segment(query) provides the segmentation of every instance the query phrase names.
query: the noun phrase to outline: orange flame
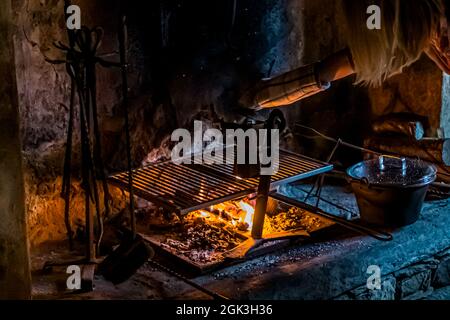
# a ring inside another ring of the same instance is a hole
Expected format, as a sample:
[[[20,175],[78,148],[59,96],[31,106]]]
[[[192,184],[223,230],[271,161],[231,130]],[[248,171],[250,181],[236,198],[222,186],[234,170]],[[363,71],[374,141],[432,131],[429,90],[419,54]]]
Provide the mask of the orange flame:
[[[249,229],[251,229],[253,221],[253,217],[255,212],[255,209],[249,204],[243,201],[240,201],[239,204],[240,208],[245,212],[245,216],[242,220],[241,222],[244,222],[248,224],[249,225]]]
[[[202,210],[198,212],[200,213],[200,215],[205,218],[207,218],[211,215],[207,212]]]
[[[253,218],[255,211],[254,207],[248,203],[243,200],[239,202],[235,202],[231,201],[214,205],[209,208],[210,211],[201,210],[197,211],[198,215],[206,219],[212,219],[213,215],[210,214],[215,210],[226,212],[231,218],[230,220],[224,220],[236,227],[239,224],[244,224],[248,225],[247,230],[251,230],[253,223]],[[219,217],[215,219],[223,220],[223,219]]]

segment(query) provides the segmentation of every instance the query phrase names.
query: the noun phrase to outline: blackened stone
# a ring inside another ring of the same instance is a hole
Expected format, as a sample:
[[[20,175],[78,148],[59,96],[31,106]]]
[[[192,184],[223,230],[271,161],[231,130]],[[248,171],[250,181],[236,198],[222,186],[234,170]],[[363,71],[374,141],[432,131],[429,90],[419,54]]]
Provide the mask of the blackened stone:
[[[435,290],[434,291],[431,295],[427,296],[424,300],[450,300],[450,286],[449,286],[447,287],[446,287]]]
[[[419,291],[411,295],[404,298],[402,299],[405,300],[414,301],[418,300],[422,300],[428,297],[432,294],[433,294],[434,290],[431,286],[427,291]]]
[[[382,285],[380,290],[368,290],[367,286],[363,286],[353,291],[349,294],[354,297],[354,300],[395,300],[396,286],[396,279],[394,276],[390,275],[382,279]]]
[[[398,271],[395,275],[397,279],[397,289],[396,298],[400,300],[406,299],[410,299],[409,297],[420,292],[427,292],[431,286],[432,273],[436,270],[438,264],[437,260],[432,259],[420,264]]]
[[[450,286],[450,252],[449,252],[441,257],[440,258],[440,262],[435,274],[435,276],[433,280],[433,287],[438,288],[447,287],[445,286]]]

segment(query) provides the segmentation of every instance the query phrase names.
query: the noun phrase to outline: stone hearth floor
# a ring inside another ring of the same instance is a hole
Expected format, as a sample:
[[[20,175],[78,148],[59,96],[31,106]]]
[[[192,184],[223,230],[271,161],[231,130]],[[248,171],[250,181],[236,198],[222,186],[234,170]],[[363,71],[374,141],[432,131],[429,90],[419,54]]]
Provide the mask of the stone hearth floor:
[[[395,239],[390,242],[381,242],[370,237],[356,234],[344,234],[330,240],[324,240],[318,244],[299,245],[192,279],[209,289],[234,299],[281,299],[318,300],[333,299],[342,300],[355,299],[372,300],[429,299],[450,300],[450,200],[425,203],[421,219],[412,226],[390,231]],[[35,299],[208,299],[208,297],[176,279],[147,265],[142,266],[134,276],[121,285],[113,285],[98,275],[95,279],[95,290],[90,293],[79,294],[66,292],[66,276],[65,269],[57,268],[49,275],[38,271],[45,260],[65,256],[60,246],[56,246],[51,250],[41,251],[33,255],[33,293]],[[345,188],[327,186],[324,190],[322,197],[357,213],[355,197]],[[367,290],[368,272],[369,266],[378,266],[381,271],[381,290]],[[293,197],[302,199],[305,187],[287,186],[279,191]],[[352,215],[322,202],[322,208],[331,213],[348,217]]]

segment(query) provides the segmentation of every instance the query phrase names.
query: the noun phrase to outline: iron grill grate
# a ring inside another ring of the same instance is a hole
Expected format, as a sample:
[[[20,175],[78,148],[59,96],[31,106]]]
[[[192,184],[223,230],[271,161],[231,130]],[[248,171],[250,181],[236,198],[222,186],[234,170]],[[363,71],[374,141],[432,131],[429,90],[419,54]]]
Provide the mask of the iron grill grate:
[[[197,210],[206,208],[213,205],[248,195],[257,191],[259,178],[245,179],[236,178],[233,174],[233,165],[229,164],[217,165],[208,165],[204,164],[198,165],[177,165],[168,161],[133,170],[133,189],[136,195],[144,199],[175,211],[181,214],[185,214]],[[272,187],[318,175],[332,170],[334,166],[304,156],[281,150],[279,161],[279,172],[272,177]],[[128,172],[122,172],[110,177],[108,182],[124,190],[128,190]]]

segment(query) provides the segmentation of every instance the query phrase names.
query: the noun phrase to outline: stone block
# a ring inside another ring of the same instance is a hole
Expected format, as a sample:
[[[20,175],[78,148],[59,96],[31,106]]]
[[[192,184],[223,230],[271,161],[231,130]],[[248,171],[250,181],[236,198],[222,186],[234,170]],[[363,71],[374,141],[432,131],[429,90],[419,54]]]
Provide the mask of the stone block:
[[[351,296],[347,294],[344,294],[340,296],[334,299],[334,300],[339,301],[350,301],[354,300]]]
[[[434,291],[431,295],[427,296],[424,300],[442,301],[446,301],[450,300],[450,286],[446,287],[435,290]]]
[[[443,256],[440,259],[439,258],[440,262],[436,270],[434,278],[432,282],[433,287],[438,288],[447,287],[445,286],[450,286],[450,253],[447,253],[447,254]]]
[[[368,300],[372,301],[377,300],[395,300],[396,286],[396,277],[390,275],[382,279],[382,285],[380,290],[369,290],[365,285],[359,288],[354,290],[350,293],[354,300]]]
[[[409,299],[409,297],[419,293],[423,293],[428,291],[431,286],[431,282],[433,274],[437,267],[439,263],[438,261],[433,259],[425,261],[421,264],[415,265],[399,271],[395,275],[397,280],[397,284],[396,299],[401,300]]]
[[[431,286],[427,291],[419,291],[411,295],[404,298],[403,299],[403,300],[414,301],[419,300],[423,300],[433,294],[434,290]]]

